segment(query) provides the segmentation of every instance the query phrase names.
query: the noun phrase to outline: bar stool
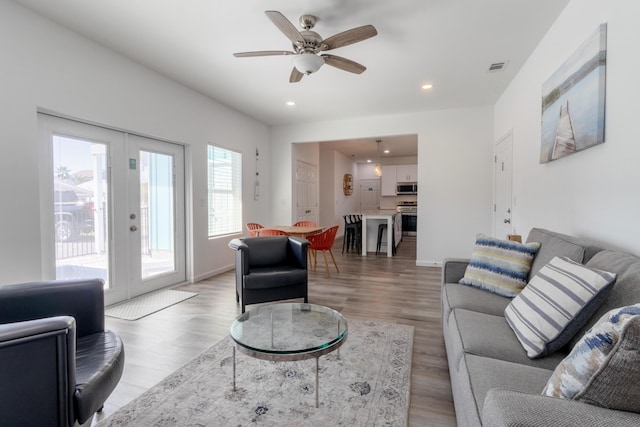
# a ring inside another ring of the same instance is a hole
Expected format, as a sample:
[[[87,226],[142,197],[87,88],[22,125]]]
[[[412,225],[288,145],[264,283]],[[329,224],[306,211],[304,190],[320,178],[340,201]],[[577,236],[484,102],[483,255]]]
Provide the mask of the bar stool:
[[[347,252],[349,252],[349,248],[353,246],[353,244],[357,237],[357,225],[354,223],[352,221],[351,215],[342,215],[345,222],[345,227],[343,243],[342,252],[343,254],[346,246]]]
[[[378,255],[380,251],[382,243],[382,238],[385,231],[387,231],[387,238],[389,238],[388,233],[389,235],[387,228],[388,228],[388,224],[386,223],[382,223],[378,225],[377,245],[376,248],[376,255]],[[395,232],[393,229],[391,234],[392,242],[392,255],[396,255],[395,241],[394,243],[395,238],[394,237]],[[388,242],[384,242],[385,244]]]
[[[362,234],[362,216],[358,214],[351,214],[343,216],[345,223],[345,228],[342,253],[344,253],[345,246],[348,254],[349,249],[356,249],[359,254],[361,250]]]
[[[351,248],[357,250],[357,254],[361,252],[362,244],[362,215],[356,214],[351,214],[351,222],[352,226],[355,230],[355,237],[351,241]]]

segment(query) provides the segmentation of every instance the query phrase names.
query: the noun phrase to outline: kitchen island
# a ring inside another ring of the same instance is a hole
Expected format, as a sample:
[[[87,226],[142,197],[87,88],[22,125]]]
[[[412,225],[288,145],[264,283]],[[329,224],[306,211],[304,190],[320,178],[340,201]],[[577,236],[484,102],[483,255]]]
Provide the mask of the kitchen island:
[[[402,237],[402,223],[401,214],[393,210],[378,210],[376,211],[368,211],[362,212],[362,255],[366,256],[368,252],[375,252],[377,243],[378,225],[385,222],[387,223],[387,231],[382,239],[386,240],[386,245],[381,247],[381,251],[386,253],[388,257],[393,257],[393,245],[397,247]],[[390,238],[394,233],[391,232],[395,229],[395,239]]]

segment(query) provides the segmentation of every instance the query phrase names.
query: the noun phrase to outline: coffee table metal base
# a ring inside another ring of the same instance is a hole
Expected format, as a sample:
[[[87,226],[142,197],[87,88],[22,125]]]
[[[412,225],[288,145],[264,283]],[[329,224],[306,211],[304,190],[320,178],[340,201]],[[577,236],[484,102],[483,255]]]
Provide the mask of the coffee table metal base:
[[[318,408],[319,406],[319,356],[315,357],[316,363],[315,387],[315,407]],[[236,392],[236,348],[235,343],[232,347],[233,353],[233,391]],[[340,350],[338,347],[337,352],[337,356],[339,360],[340,357]]]
[[[236,391],[236,350],[254,358],[271,361],[295,361],[316,358],[316,408],[319,407],[319,357],[337,350],[340,358],[339,349],[347,338],[348,330],[347,321],[339,312],[327,307],[311,304],[279,303],[260,307],[240,315],[231,325],[230,336],[233,347],[233,390]]]

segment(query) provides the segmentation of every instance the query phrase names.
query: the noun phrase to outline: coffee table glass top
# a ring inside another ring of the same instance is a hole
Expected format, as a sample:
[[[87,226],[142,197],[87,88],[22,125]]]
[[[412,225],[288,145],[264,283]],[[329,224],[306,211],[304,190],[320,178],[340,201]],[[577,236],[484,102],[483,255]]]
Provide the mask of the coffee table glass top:
[[[347,336],[347,323],[344,317],[338,312],[330,308],[318,305],[303,303],[277,303],[263,306],[253,309],[239,316],[231,325],[230,334],[238,349],[244,352],[249,352],[255,357],[278,359],[284,359],[288,356],[294,357],[299,356],[316,357],[334,350],[340,346]]]

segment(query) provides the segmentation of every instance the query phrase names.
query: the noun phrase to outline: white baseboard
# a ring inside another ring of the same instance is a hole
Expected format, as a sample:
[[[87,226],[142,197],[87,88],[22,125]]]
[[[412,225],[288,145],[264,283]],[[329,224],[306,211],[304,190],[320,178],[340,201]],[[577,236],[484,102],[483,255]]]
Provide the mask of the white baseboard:
[[[440,261],[426,261],[416,260],[416,266],[421,267],[442,267],[442,262]]]
[[[231,270],[235,269],[235,265],[233,263],[232,265],[224,266],[220,268],[204,273],[198,275],[191,278],[191,282],[194,283],[198,282],[223,273]]]

